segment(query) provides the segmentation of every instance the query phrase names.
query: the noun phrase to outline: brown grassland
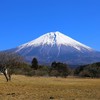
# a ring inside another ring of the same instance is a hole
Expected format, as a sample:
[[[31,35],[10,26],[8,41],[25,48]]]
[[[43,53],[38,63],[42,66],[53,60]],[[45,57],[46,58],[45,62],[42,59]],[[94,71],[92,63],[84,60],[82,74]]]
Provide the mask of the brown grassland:
[[[52,100],[50,99],[57,100],[100,100],[100,79],[91,79],[73,78],[64,78],[46,77],[30,77],[18,75],[13,75],[12,77],[12,81],[7,83],[3,75],[0,75],[0,100]]]

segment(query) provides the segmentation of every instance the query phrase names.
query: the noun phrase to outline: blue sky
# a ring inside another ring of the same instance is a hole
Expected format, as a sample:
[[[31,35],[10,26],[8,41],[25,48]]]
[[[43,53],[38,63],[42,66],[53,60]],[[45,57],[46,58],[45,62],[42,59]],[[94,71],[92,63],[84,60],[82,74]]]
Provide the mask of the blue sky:
[[[100,0],[0,0],[0,50],[4,50],[8,49],[13,48],[22,44],[30,41],[48,32],[59,31],[86,45],[91,47],[96,50],[100,51],[100,5]]]

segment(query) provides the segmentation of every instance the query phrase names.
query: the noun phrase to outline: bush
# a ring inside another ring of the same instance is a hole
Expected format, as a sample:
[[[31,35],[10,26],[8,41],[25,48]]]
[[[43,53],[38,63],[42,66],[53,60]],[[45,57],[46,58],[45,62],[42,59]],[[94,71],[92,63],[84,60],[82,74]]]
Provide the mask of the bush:
[[[82,66],[81,65],[78,69],[77,67],[74,74],[82,77],[90,77],[95,78],[95,77],[99,78],[100,76],[100,63],[93,63],[93,64]]]
[[[35,69],[35,75],[38,76],[48,76],[49,70],[50,69],[46,66],[44,66],[40,65],[36,71]]]
[[[53,76],[59,77],[57,76],[66,77],[69,75],[69,71],[70,72],[68,67],[67,64],[65,64],[58,62],[59,63],[53,62],[51,65],[50,71],[50,75]]]
[[[48,75],[53,76],[57,77],[60,76],[60,73],[56,70],[51,70],[50,74]]]

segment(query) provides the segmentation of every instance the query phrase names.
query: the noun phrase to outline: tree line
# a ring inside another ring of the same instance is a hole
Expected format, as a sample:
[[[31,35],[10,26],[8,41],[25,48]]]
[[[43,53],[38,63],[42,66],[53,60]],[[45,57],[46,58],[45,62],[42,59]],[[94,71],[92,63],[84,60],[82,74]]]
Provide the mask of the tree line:
[[[74,69],[70,68],[67,64],[60,62],[55,62],[57,61],[52,62],[50,66],[40,65],[39,66],[38,60],[37,58],[33,58],[31,64],[29,64],[25,62],[24,62],[23,58],[18,55],[13,53],[13,54],[9,52],[10,53],[6,52],[0,52],[0,65],[5,66],[7,66],[8,72],[9,70],[10,75],[15,74],[25,75],[30,76],[46,76],[53,77],[51,76],[58,77],[64,77],[71,76],[84,77],[99,78],[100,78],[100,62],[92,64],[85,65],[78,67],[77,67]]]

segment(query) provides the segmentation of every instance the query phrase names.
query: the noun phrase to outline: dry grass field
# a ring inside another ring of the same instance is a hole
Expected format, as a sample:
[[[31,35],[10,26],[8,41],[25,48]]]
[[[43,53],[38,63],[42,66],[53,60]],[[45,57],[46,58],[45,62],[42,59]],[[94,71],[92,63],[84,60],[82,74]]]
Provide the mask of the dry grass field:
[[[12,77],[12,81],[7,83],[3,75],[0,75],[0,100],[53,100],[51,99],[56,100],[100,100],[100,79],[88,79],[70,78],[59,78],[41,77],[29,77],[17,75],[13,75]]]

